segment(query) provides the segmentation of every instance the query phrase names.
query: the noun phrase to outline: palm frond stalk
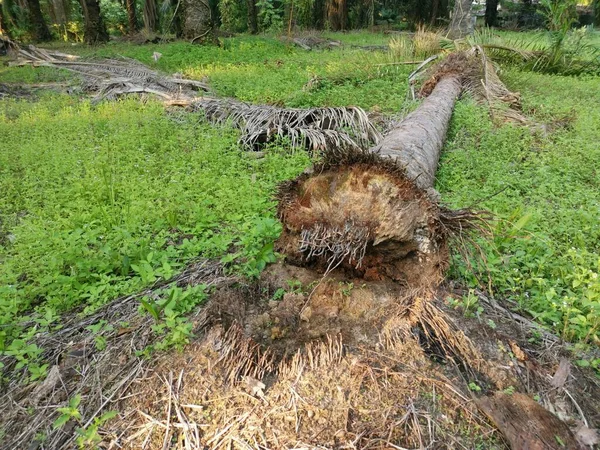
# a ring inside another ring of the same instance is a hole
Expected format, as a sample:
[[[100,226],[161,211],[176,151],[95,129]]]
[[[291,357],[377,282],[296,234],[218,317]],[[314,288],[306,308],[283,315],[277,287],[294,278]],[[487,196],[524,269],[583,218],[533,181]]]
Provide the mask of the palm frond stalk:
[[[240,142],[245,148],[254,149],[277,138],[288,138],[293,147],[306,148],[312,152],[322,152],[328,149],[354,149],[367,148],[380,140],[381,134],[370,121],[365,111],[358,107],[322,108],[299,109],[295,108],[283,108],[267,105],[254,105],[235,100],[200,96],[211,91],[205,83],[161,74],[134,60],[128,59],[107,59],[84,61],[76,57],[57,52],[48,51],[32,46],[25,49],[16,46],[17,61],[12,64],[19,65],[50,66],[71,71],[82,77],[84,90],[94,94],[94,101],[113,100],[126,94],[150,94],[164,100],[167,105],[187,106],[186,111],[194,113],[202,112],[207,120],[216,124],[230,123],[242,131]]]

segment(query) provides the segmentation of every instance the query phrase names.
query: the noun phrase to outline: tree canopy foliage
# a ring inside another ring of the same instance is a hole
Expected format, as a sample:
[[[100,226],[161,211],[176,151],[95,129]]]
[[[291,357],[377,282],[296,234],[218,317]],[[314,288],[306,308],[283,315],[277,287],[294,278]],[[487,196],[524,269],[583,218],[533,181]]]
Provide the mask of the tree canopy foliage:
[[[21,41],[43,41],[47,40],[82,41],[89,43],[106,42],[110,36],[133,34],[141,30],[146,38],[152,40],[156,34],[193,38],[204,37],[206,30],[220,29],[227,32],[288,32],[311,29],[337,31],[373,27],[395,30],[413,30],[420,26],[445,27],[455,22],[461,24],[462,34],[472,29],[471,17],[467,18],[465,6],[470,1],[437,0],[210,0],[206,2],[198,0],[0,0],[0,33]],[[507,2],[487,0],[485,7],[475,3],[473,9],[486,25],[526,28],[547,26],[550,30],[559,31],[561,27],[598,20],[600,12],[600,0],[594,0],[577,13],[577,0],[562,1],[544,0],[534,4],[526,0]]]

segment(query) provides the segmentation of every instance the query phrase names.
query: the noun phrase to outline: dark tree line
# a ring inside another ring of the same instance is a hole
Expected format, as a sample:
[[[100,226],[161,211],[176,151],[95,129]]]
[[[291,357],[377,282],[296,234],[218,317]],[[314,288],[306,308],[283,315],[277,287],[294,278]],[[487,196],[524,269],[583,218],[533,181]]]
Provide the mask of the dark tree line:
[[[403,28],[413,28],[418,25],[449,27],[452,36],[462,36],[473,30],[472,0],[110,0],[101,8],[99,0],[0,0],[0,34],[38,41],[47,41],[53,38],[52,31],[57,29],[66,30],[68,23],[78,20],[83,30],[84,42],[91,44],[106,42],[109,38],[106,16],[114,16],[115,8],[123,12],[123,23],[120,30],[131,34],[137,33],[142,27],[149,33],[174,33],[179,37],[197,41],[214,39],[214,30],[222,24],[229,31],[256,33],[269,30],[316,29],[327,29],[335,31],[371,27],[375,25],[391,25]],[[498,14],[499,0],[486,0],[485,23],[488,27],[498,26]],[[596,18],[600,19],[600,0],[594,0]],[[520,0],[524,9],[535,7],[530,0]]]

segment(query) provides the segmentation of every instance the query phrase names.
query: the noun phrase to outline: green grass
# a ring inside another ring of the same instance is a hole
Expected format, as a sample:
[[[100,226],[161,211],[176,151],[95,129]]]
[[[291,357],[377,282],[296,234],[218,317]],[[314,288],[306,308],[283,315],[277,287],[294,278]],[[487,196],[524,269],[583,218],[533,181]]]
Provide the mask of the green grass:
[[[480,204],[500,217],[494,242],[485,245],[496,294],[501,298],[509,298],[567,339],[598,343],[600,323],[600,251],[600,127],[600,112],[596,106],[600,100],[600,79],[550,76],[510,71],[504,77],[511,88],[522,93],[526,111],[541,124],[559,120],[569,123],[569,127],[555,129],[546,135],[513,126],[492,127],[482,109],[467,102],[461,102],[455,112],[449,139],[439,175],[439,187],[444,198],[456,206],[464,206],[492,196]]]
[[[151,102],[144,104],[134,99],[92,107],[87,101],[79,102],[67,97],[49,97],[37,103],[3,101],[0,116],[2,147],[0,154],[0,240],[0,319],[4,340],[12,333],[6,326],[23,320],[22,315],[34,308],[64,311],[82,303],[92,307],[152,283],[159,277],[168,278],[196,256],[219,258],[237,241],[242,241],[242,251],[258,251],[276,236],[279,228],[272,218],[274,202],[271,197],[278,182],[293,177],[310,163],[304,152],[290,153],[284,145],[272,148],[264,159],[254,159],[237,147],[237,136],[232,130],[212,128],[192,116],[171,118],[165,114],[162,104]]]
[[[237,147],[237,131],[209,126],[190,116],[168,116],[160,103],[129,100],[91,106],[88,100],[47,93],[34,101],[0,100],[0,349],[6,349],[12,338],[26,332],[19,327],[35,310],[51,318],[80,304],[92,308],[174,274],[196,256],[220,258],[234,247],[243,272],[255,275],[280,228],[274,219],[273,193],[279,181],[292,178],[311,163],[305,153],[291,152],[284,142],[270,147],[264,159],[254,159]],[[494,295],[529,313],[568,340],[597,344],[600,326],[600,226],[600,127],[600,78],[590,76],[578,78],[539,75],[508,69],[503,75],[510,88],[521,92],[527,114],[540,123],[552,123],[568,118],[569,128],[555,128],[544,134],[509,125],[494,128],[486,110],[463,98],[454,115],[437,183],[445,201],[456,207],[478,203],[498,215],[494,239],[481,242],[487,257]],[[227,38],[221,48],[195,46],[185,43],[137,46],[119,43],[92,49],[80,46],[60,49],[88,56],[125,56],[135,58],[158,70],[208,80],[219,95],[236,97],[246,101],[294,106],[351,105],[393,113],[406,106],[407,76],[413,67],[381,65],[390,62],[389,55],[348,48],[338,50],[306,52],[267,36]],[[71,80],[72,76],[48,68],[0,68],[0,83],[33,83]],[[383,44],[389,37],[367,32],[331,36],[352,44]],[[467,284],[477,284],[477,279],[458,263],[451,274]],[[157,63],[151,59],[155,50],[164,55]],[[305,86],[310,79],[320,80],[311,89]]]

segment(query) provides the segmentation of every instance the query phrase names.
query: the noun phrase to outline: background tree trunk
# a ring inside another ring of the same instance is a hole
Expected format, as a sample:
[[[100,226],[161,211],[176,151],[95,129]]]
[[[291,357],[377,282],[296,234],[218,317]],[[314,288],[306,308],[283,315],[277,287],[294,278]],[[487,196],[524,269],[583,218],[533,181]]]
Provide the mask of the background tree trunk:
[[[452,14],[452,18],[448,35],[452,39],[457,39],[465,37],[473,32],[472,11],[472,0],[456,0]]]
[[[326,8],[327,20],[330,28],[334,31],[338,31],[345,30],[347,26],[347,0],[328,0]]]
[[[143,11],[144,25],[147,32],[153,33],[157,31],[158,25],[158,15],[157,11],[156,0],[144,0]]]
[[[485,22],[486,26],[491,27],[495,27],[497,22],[498,8],[499,0],[486,0]]]
[[[62,33],[66,32],[65,28],[68,23],[70,15],[70,10],[71,6],[69,0],[49,0],[48,3],[50,13],[53,23],[59,25]]]
[[[2,8],[0,6],[0,35],[2,35],[6,36],[10,38],[8,24],[4,15]],[[1,42],[0,45],[2,45]]]
[[[182,0],[183,14],[182,37],[186,39],[190,39],[196,42],[207,42],[214,43],[217,41],[215,32],[212,21],[210,5],[204,0]]]
[[[257,11],[256,0],[247,0],[248,29],[251,34],[255,34],[258,33],[258,20]]]
[[[80,0],[82,6],[84,18],[84,41],[88,44],[94,44],[108,42],[109,36],[105,25],[101,15],[99,0]]]
[[[439,7],[439,0],[433,0],[432,10],[431,13],[430,26],[434,26],[437,20],[438,13]]]
[[[32,35],[33,40],[38,42],[45,41],[49,41],[53,38],[44,19],[40,6],[39,0],[27,0],[28,12]]]
[[[138,29],[137,19],[136,8],[135,0],[126,0],[126,6],[128,17],[128,30],[130,34],[134,34]]]

